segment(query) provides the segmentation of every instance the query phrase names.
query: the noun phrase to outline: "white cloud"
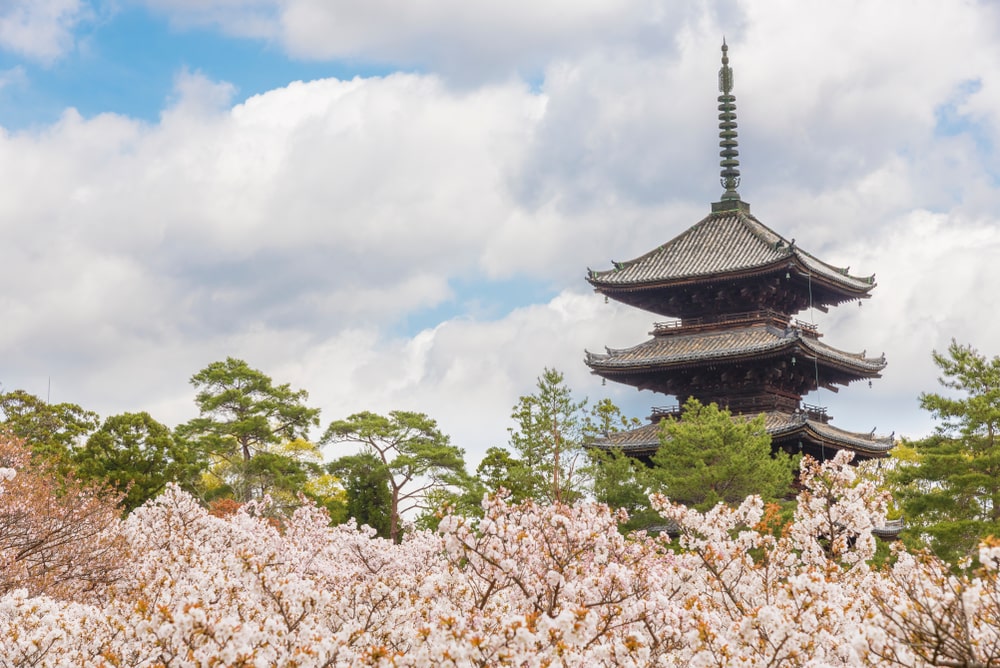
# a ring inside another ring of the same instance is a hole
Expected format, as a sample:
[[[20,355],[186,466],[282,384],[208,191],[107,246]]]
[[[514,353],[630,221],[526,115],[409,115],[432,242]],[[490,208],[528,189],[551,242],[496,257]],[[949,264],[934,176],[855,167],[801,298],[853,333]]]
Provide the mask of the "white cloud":
[[[213,25],[223,29],[226,33],[243,37],[266,38],[273,36],[280,21],[280,13],[282,2],[278,0],[139,0],[152,9],[168,13],[174,22],[183,27]]]
[[[264,38],[277,42],[292,56],[309,59],[340,59],[428,68],[470,83],[518,72],[539,72],[549,60],[609,45],[654,52],[671,51],[678,24],[698,20],[705,11],[694,5],[633,0],[512,0],[501,3],[470,3],[459,0],[434,0],[419,2],[324,0],[144,0],[149,7],[165,13],[180,25],[211,25],[230,35]]]
[[[237,355],[282,381],[307,389],[328,420],[362,409],[427,411],[472,454],[505,440],[509,409],[546,365],[559,368],[581,394],[612,393],[640,413],[663,398],[597,383],[583,364],[583,348],[624,347],[644,340],[654,316],[606,304],[588,292],[583,272],[647,252],[699,220],[718,196],[715,92],[721,5],[710,3],[691,16],[651,18],[652,4],[518,3],[477,15],[448,2],[419,4],[428,14],[392,22],[363,15],[361,4],[167,3],[157,6],[179,12],[317,11],[316,28],[334,21],[328,47],[383,60],[411,58],[448,69],[465,52],[468,68],[515,69],[530,61],[544,74],[536,87],[505,77],[457,88],[439,73],[294,83],[235,104],[231,87],[189,71],[178,75],[176,96],[154,124],[108,114],[87,119],[70,109],[51,127],[0,136],[0,267],[19,280],[0,285],[0,355],[4,385],[43,393],[51,375],[54,400],[78,402],[106,413],[145,409],[172,424],[194,411],[188,377],[213,360]],[[917,434],[928,425],[916,409],[916,393],[936,387],[930,352],[955,336],[994,356],[998,318],[991,307],[998,249],[995,133],[1000,102],[990,80],[998,43],[984,8],[964,3],[825,3],[813,13],[795,4],[743,3],[727,18],[739,110],[745,195],[762,221],[830,262],[877,275],[879,286],[863,308],[847,305],[819,319],[831,345],[889,355],[884,380],[821,397],[843,428]],[[556,297],[483,316],[463,313],[464,291],[510,279],[544,283]],[[400,324],[437,308],[440,322],[413,335]],[[960,122],[943,133],[939,111],[952,107]],[[643,41],[647,35],[671,35],[660,48]],[[301,53],[317,46],[302,25]],[[569,15],[565,23],[541,20],[557,9]],[[612,37],[595,36],[602,20]]]
[[[80,22],[92,14],[87,5],[80,0],[9,0],[0,5],[0,49],[47,63],[54,61],[71,49],[74,43],[74,30]]]

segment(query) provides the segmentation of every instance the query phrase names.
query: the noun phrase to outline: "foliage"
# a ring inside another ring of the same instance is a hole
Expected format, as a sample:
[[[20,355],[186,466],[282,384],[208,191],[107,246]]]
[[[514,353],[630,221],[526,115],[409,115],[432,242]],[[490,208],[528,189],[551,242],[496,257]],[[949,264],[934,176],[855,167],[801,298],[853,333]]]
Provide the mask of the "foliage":
[[[616,404],[609,398],[603,398],[590,408],[586,418],[586,435],[591,436],[602,436],[606,437],[611,434],[639,427],[642,423],[638,418],[626,416]]]
[[[1000,662],[1000,543],[987,541],[980,547],[981,570],[958,577],[934,557],[899,551],[891,569],[872,569],[867,563],[875,548],[870,529],[884,520],[885,498],[869,480],[859,480],[846,452],[822,466],[809,459],[802,466],[803,488],[792,525],[778,535],[768,530],[765,506],[758,497],[703,512],[655,496],[655,505],[680,531],[674,547],[664,538],[618,534],[618,516],[599,504],[512,504],[497,496],[484,503],[482,520],[446,516],[437,532],[414,532],[398,545],[349,524],[330,528],[326,514],[310,504],[298,508],[280,531],[266,519],[266,510],[253,501],[225,517],[215,517],[175,486],[130,515],[122,526],[121,573],[100,603],[35,596],[22,589],[0,594],[0,646],[9,665],[334,666],[521,665],[652,666],[993,666]]]
[[[478,475],[488,491],[507,490],[515,502],[531,498],[543,502],[561,501],[568,502],[581,498],[594,471],[584,456],[587,445],[596,439],[621,429],[638,426],[638,420],[626,418],[610,399],[604,398],[589,408],[587,399],[575,400],[561,373],[546,367],[537,380],[535,393],[521,396],[512,413],[516,426],[509,430],[511,452],[501,448],[489,448],[478,470]]]
[[[942,558],[955,564],[974,555],[976,544],[987,535],[1000,536],[1000,357],[988,359],[970,346],[952,341],[945,356],[934,351],[933,359],[942,372],[941,385],[953,391],[948,394],[921,393],[920,404],[939,420],[937,432],[928,438],[909,444],[916,450],[917,462],[897,467],[894,477],[907,525],[904,535],[911,545],[926,545]]]
[[[540,501],[568,501],[581,497],[582,487],[579,465],[587,430],[583,412],[587,400],[575,401],[561,373],[553,369],[545,368],[536,385],[537,391],[533,394],[522,396],[514,407],[512,415],[517,427],[510,429],[510,444],[518,459],[518,465],[510,470],[512,490],[516,499],[531,498]]]
[[[147,412],[123,414],[107,418],[98,430],[88,438],[85,445],[73,452],[76,473],[81,479],[109,485],[122,495],[122,506],[127,511],[131,511],[161,493],[168,482],[176,482],[191,490],[194,476],[202,465],[191,451],[175,441],[170,429],[155,420]]]
[[[425,507],[425,492],[451,484],[454,474],[465,473],[464,451],[450,443],[449,438],[438,429],[436,421],[424,414],[404,411],[393,411],[386,417],[365,411],[330,424],[321,440],[323,444],[338,443],[351,443],[361,446],[363,453],[375,457],[380,463],[390,490],[389,519],[389,537],[397,542],[401,539],[402,517],[406,512]]]
[[[715,404],[703,405],[692,397],[684,405],[681,419],[667,418],[661,424],[661,446],[653,457],[653,476],[660,490],[672,499],[700,509],[707,509],[719,502],[735,504],[754,493],[769,501],[782,498],[789,494],[797,461],[782,451],[772,455],[770,436],[766,432],[763,416],[748,420],[734,419],[728,410],[721,409]]]
[[[363,452],[342,457],[327,465],[327,471],[341,480],[345,490],[346,504],[346,518],[351,518],[359,525],[367,526],[373,529],[379,537],[386,538],[390,536],[390,520],[392,500],[389,471],[380,458],[371,452]]]
[[[22,589],[32,596],[43,595],[82,602],[100,602],[106,588],[120,576],[123,564],[118,557],[122,542],[116,495],[92,484],[79,483],[75,478],[56,475],[51,463],[33,456],[27,446],[12,437],[0,436],[0,595]]]
[[[632,530],[663,525],[662,517],[651,507],[649,496],[656,483],[653,472],[646,464],[617,450],[608,451],[594,448],[588,453],[591,463],[591,472],[594,498],[598,501],[626,512],[628,519],[622,523],[621,530],[626,533]]]
[[[0,430],[5,431],[28,444],[34,453],[66,464],[74,448],[78,446],[86,436],[98,427],[100,416],[73,403],[50,404],[22,389],[0,394],[0,410],[5,418],[0,423]]]
[[[515,457],[506,449],[498,447],[489,447],[476,470],[476,476],[487,491],[494,492],[504,489],[516,503],[528,499],[527,488],[521,486],[520,482],[529,478],[529,474],[524,463]]]
[[[191,383],[198,391],[196,398],[200,416],[177,428],[177,439],[188,443],[215,462],[208,472],[218,479],[208,484],[216,494],[229,493],[240,503],[260,496],[267,488],[268,481],[286,484],[291,481],[301,481],[307,475],[299,461],[274,452],[274,447],[286,442],[307,438],[309,429],[319,424],[319,410],[307,407],[308,392],[301,390],[292,390],[288,384],[275,385],[270,377],[241,360],[228,358],[223,362],[214,362],[191,377]],[[255,455],[266,453],[258,462],[251,462]]]

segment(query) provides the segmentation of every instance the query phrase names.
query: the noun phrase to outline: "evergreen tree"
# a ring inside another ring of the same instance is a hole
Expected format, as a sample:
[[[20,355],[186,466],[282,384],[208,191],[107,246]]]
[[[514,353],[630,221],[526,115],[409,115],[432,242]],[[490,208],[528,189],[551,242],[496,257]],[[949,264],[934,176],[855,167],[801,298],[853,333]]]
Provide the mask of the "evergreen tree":
[[[587,452],[591,462],[591,473],[593,481],[593,491],[595,499],[615,509],[625,510],[630,518],[620,528],[624,532],[663,524],[663,519],[657,511],[653,510],[648,497],[655,488],[656,482],[652,469],[643,462],[616,449],[608,451],[594,448]]]
[[[584,412],[587,400],[575,401],[562,373],[545,367],[543,374],[537,380],[537,393],[522,396],[514,407],[512,417],[518,425],[510,430],[510,445],[517,457],[517,464],[509,469],[508,474],[514,499],[531,498],[541,501],[554,501],[571,502],[583,493],[582,460],[583,446],[593,432]]]
[[[916,450],[918,460],[913,464],[901,464],[892,475],[899,488],[897,495],[907,526],[902,536],[912,545],[926,545],[943,559],[955,563],[972,556],[979,540],[989,535],[1000,536],[1000,357],[988,359],[969,345],[960,345],[953,340],[945,356],[934,351],[933,358],[943,375],[939,382],[951,391],[949,395],[926,393],[920,395],[920,405],[939,420],[935,435],[908,444]]]
[[[0,411],[3,415],[0,429],[24,441],[31,449],[33,453],[49,460],[62,462],[60,468],[65,468],[74,448],[78,447],[88,435],[98,427],[100,420],[98,414],[71,403],[50,404],[22,389],[0,394]]]
[[[198,391],[196,398],[200,413],[198,417],[177,428],[175,436],[214,461],[208,470],[210,479],[206,485],[208,497],[231,495],[240,503],[261,496],[261,479],[290,481],[299,478],[288,467],[304,469],[305,463],[273,451],[281,444],[307,438],[309,429],[319,424],[319,410],[304,405],[309,396],[305,390],[292,390],[288,384],[275,385],[270,377],[239,359],[228,358],[223,362],[214,362],[193,376],[190,382]],[[252,461],[256,455],[267,455],[258,462]]]
[[[511,495],[512,502],[517,503],[529,498],[528,487],[522,486],[522,482],[531,478],[525,468],[524,464],[504,448],[494,446],[487,449],[486,453],[476,470],[476,478],[489,493],[494,493],[502,489]]]
[[[123,495],[122,507],[129,512],[162,492],[168,482],[177,482],[190,491],[194,480],[204,462],[198,460],[194,453],[175,440],[169,428],[153,419],[147,412],[123,414],[107,418],[99,429],[89,437],[85,445],[73,452],[77,475],[82,479],[109,485]]]
[[[770,436],[766,432],[763,415],[750,419],[733,418],[728,410],[721,409],[715,404],[704,405],[691,397],[684,405],[681,419],[668,418],[661,423],[661,446],[653,457],[653,477],[660,491],[671,499],[699,509],[707,509],[721,502],[735,505],[754,493],[767,500],[781,499],[789,494],[797,459],[781,451],[772,456]]]
[[[375,458],[380,464],[379,475],[386,475],[390,491],[389,534],[391,539],[397,542],[402,538],[402,516],[409,511],[426,507],[426,492],[452,484],[454,475],[465,471],[464,451],[450,443],[449,438],[438,429],[436,421],[424,414],[405,411],[391,411],[388,417],[365,411],[331,423],[321,440],[322,444],[339,443],[352,443],[360,446],[362,453]]]
[[[328,472],[338,478],[346,491],[346,518],[352,518],[360,525],[366,525],[374,529],[379,537],[388,538],[390,534],[391,524],[390,520],[392,499],[388,469],[379,457],[369,452],[362,452],[357,454],[342,457],[329,464],[327,468]]]

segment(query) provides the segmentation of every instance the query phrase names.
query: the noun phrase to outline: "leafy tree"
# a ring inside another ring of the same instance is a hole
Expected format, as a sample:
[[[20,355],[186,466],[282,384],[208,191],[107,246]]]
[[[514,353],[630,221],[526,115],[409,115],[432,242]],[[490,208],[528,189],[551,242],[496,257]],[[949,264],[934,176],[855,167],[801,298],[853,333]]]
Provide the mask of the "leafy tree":
[[[749,495],[756,494],[767,500],[781,499],[789,493],[797,460],[782,451],[772,455],[770,437],[766,432],[763,415],[750,420],[734,419],[728,410],[721,409],[715,404],[704,405],[691,397],[684,405],[681,419],[669,418],[662,422],[660,447],[652,459],[654,464],[653,477],[660,490],[671,499],[699,509],[707,509],[721,502],[732,504],[741,502]]]
[[[0,394],[0,410],[3,414],[3,420],[0,424],[0,428],[27,443],[34,453],[50,459],[68,460],[71,452],[84,438],[99,426],[99,415],[72,403],[50,404],[22,389]]]
[[[319,424],[319,409],[307,408],[308,393],[304,390],[292,390],[288,384],[275,385],[270,377],[239,359],[228,358],[223,362],[215,362],[191,377],[191,383],[198,391],[196,398],[200,416],[177,428],[177,437],[191,443],[208,456],[215,457],[216,465],[213,469],[227,474],[215,487],[215,493],[228,489],[238,501],[250,500],[260,488],[260,478],[270,467],[274,479],[290,480],[287,463],[269,455],[264,462],[250,463],[256,454],[271,452],[274,446],[308,436],[309,429]]]
[[[233,499],[237,508],[248,500],[269,497],[267,514],[273,519],[287,516],[302,504],[302,496],[327,509],[333,524],[346,520],[346,493],[338,478],[325,471],[321,450],[314,444],[302,438],[271,445],[256,451],[248,461],[239,458],[232,460],[213,455],[210,465],[202,472],[200,488],[203,499],[222,508],[230,507],[220,502],[226,499]]]
[[[342,457],[329,464],[326,470],[341,481],[346,493],[346,516],[354,519],[360,525],[366,525],[376,530],[378,537],[389,538],[391,528],[391,513],[392,499],[389,470],[381,458],[370,452],[361,452],[356,454]]]
[[[537,380],[535,393],[521,397],[511,412],[517,426],[510,429],[510,446],[513,453],[503,448],[491,447],[477,469],[479,500],[483,491],[495,491],[502,488],[508,492],[513,502],[519,502],[529,498],[545,502],[560,501],[569,502],[581,498],[590,477],[601,474],[593,458],[581,459],[588,444],[596,438],[640,424],[636,418],[627,418],[611,400],[606,398],[589,407],[587,399],[575,400],[561,373],[547,367]]]
[[[519,502],[529,497],[521,486],[521,481],[528,479],[530,473],[525,470],[525,465],[504,448],[496,447],[489,447],[476,470],[476,476],[486,491],[493,492],[503,489],[510,493],[513,502]]]
[[[942,558],[954,564],[972,555],[979,540],[987,535],[1000,536],[1000,357],[988,359],[971,346],[958,344],[953,339],[945,356],[934,351],[933,358],[943,375],[939,383],[953,392],[948,395],[928,393],[920,394],[920,406],[931,412],[939,421],[935,434],[925,439],[908,443],[916,450],[916,463],[902,463],[892,475],[899,488],[897,494],[907,525],[903,535],[910,544],[926,545]]]
[[[33,456],[28,446],[17,438],[0,434],[0,598],[15,590],[25,589],[32,595],[43,594],[57,598],[106,604],[105,589],[121,577],[123,536],[120,532],[119,496],[94,483],[83,483],[71,475],[63,476],[54,471],[53,462]]]
[[[593,448],[588,453],[591,462],[590,469],[593,482],[593,492],[596,500],[616,509],[625,510],[629,516],[629,520],[621,525],[622,532],[663,524],[662,516],[650,506],[649,495],[656,486],[653,470],[641,461],[624,453],[618,449],[609,451]]]
[[[427,491],[447,485],[453,480],[449,475],[465,471],[464,452],[449,442],[449,438],[438,429],[436,421],[421,413],[402,411],[391,411],[388,417],[365,411],[332,423],[327,429],[321,443],[354,443],[360,445],[363,453],[377,457],[387,475],[390,493],[390,524],[389,537],[397,543],[401,537],[401,519],[404,513],[424,506],[424,496]]]
[[[90,436],[84,446],[73,453],[77,475],[82,479],[108,484],[123,495],[122,506],[129,512],[162,492],[168,482],[177,482],[190,491],[195,477],[203,462],[197,461],[193,453],[181,443],[176,442],[169,428],[153,419],[147,412],[123,414],[107,418],[99,429]]]
[[[638,427],[641,425],[641,421],[634,417],[627,417],[615,403],[609,398],[602,398],[590,409],[586,419],[587,423],[587,431],[592,434],[603,436],[607,436],[613,433]]]

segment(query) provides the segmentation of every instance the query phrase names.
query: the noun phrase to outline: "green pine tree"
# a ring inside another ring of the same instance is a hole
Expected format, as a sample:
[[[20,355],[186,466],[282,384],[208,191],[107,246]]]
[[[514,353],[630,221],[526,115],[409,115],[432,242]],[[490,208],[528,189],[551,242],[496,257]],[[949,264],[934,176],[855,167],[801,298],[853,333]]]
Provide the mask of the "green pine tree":
[[[750,419],[734,418],[728,410],[721,409],[715,404],[703,405],[692,397],[684,405],[681,419],[667,418],[661,425],[661,446],[653,457],[654,468],[652,472],[656,487],[671,499],[702,510],[710,508],[720,502],[736,505],[754,493],[769,501],[781,499],[790,493],[797,461],[784,452],[772,454],[771,439],[765,428],[763,415]]]
[[[901,506],[907,527],[902,536],[911,545],[928,547],[943,559],[956,564],[967,558],[974,558],[977,543],[987,535],[1000,536],[1000,357],[988,359],[969,345],[960,345],[953,340],[945,356],[934,351],[933,358],[943,375],[939,382],[951,391],[948,395],[923,392],[920,396],[920,405],[939,420],[935,435],[907,444],[916,450],[918,460],[912,464],[902,463],[891,475],[898,488],[897,501]]]

